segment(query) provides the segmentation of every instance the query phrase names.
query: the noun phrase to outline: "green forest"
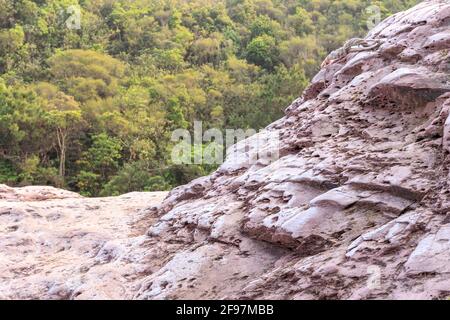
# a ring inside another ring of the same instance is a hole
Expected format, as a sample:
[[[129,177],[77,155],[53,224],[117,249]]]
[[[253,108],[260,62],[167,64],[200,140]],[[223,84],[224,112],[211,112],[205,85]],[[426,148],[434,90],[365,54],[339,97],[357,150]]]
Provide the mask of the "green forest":
[[[11,186],[50,185],[76,191],[87,196],[108,196],[134,191],[166,190],[208,173],[215,168],[210,165],[182,165],[170,163],[172,130],[179,128],[192,129],[194,120],[201,120],[205,129],[249,128],[260,129],[282,116],[286,106],[299,95],[317,71],[326,54],[341,46],[346,39],[367,34],[368,7],[375,5],[380,8],[381,18],[413,6],[418,0],[192,0],[0,0],[0,182]],[[67,21],[73,17],[73,5],[80,8],[80,28],[68,28]]]

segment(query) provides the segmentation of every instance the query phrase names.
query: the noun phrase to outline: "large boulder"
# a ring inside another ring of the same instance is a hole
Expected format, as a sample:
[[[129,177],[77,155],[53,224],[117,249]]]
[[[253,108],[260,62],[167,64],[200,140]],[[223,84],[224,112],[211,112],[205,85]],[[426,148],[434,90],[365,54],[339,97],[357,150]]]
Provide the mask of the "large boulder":
[[[136,298],[216,297],[249,298],[442,298],[450,292],[450,284],[444,280],[448,278],[448,258],[450,132],[449,100],[450,94],[450,71],[448,67],[450,4],[445,1],[426,1],[411,9],[395,15],[378,25],[367,37],[382,44],[366,52],[352,53],[331,63],[319,72],[305,92],[286,109],[286,116],[268,127],[260,134],[238,144],[228,153],[229,159],[212,175],[177,189],[160,206],[148,213],[159,220],[148,231],[149,241],[159,244],[160,252],[154,254],[154,259],[167,261],[143,282]],[[280,158],[251,161],[257,152],[254,141],[266,137],[265,151],[278,154]],[[373,286],[372,276],[377,276],[380,282]]]

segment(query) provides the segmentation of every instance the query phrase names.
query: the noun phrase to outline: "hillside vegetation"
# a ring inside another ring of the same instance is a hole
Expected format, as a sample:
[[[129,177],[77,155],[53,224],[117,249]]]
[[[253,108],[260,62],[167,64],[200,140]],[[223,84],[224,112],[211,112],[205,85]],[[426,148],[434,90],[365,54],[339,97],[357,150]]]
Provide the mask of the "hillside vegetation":
[[[172,130],[179,128],[192,129],[194,119],[203,121],[203,129],[214,128],[262,128],[281,116],[285,107],[302,92],[328,52],[340,46],[347,38],[365,35],[370,14],[366,9],[374,4],[380,8],[381,18],[412,6],[417,0],[390,1],[342,0],[197,0],[193,1],[173,0],[82,0],[78,1],[64,0],[0,0],[0,183],[11,185],[47,184],[70,189],[89,196],[112,195],[141,190],[165,190],[207,173],[215,168],[210,165],[176,165],[170,162]],[[72,4],[81,6],[81,28],[68,28],[67,21],[73,18]]]

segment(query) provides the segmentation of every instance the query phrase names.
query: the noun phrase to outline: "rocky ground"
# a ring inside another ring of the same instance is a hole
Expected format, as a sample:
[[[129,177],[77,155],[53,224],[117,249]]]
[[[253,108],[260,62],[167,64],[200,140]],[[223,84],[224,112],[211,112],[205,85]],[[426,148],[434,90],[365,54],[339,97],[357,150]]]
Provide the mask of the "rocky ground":
[[[48,187],[29,187],[14,189],[0,185],[0,299],[122,299],[131,298],[135,290],[133,284],[140,276],[147,274],[146,265],[140,263],[146,260],[144,231],[153,220],[139,215],[139,209],[150,203],[158,204],[165,196],[165,192],[143,193],[134,193],[112,198],[85,198],[73,193]],[[130,248],[134,249],[131,254]]]
[[[447,1],[424,1],[409,11],[397,14],[378,25],[366,38],[378,40],[381,45],[369,51],[350,53],[323,68],[300,98],[287,108],[286,116],[255,136],[239,143],[229,151],[227,160],[215,173],[173,190],[160,205],[156,205],[163,194],[134,194],[104,199],[86,199],[57,191],[55,197],[64,199],[45,200],[22,191],[0,189],[0,248],[0,292],[7,298],[124,298],[147,299],[207,298],[266,299],[445,299],[450,295],[450,5]]]

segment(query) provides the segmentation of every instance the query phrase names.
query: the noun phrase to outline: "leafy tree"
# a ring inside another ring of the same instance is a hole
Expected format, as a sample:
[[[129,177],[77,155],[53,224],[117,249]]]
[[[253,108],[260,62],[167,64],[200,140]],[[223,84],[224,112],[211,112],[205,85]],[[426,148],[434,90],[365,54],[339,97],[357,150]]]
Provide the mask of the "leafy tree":
[[[273,70],[278,63],[279,58],[279,54],[275,39],[268,35],[264,34],[255,38],[251,41],[247,47],[246,52],[246,57],[249,62],[253,63],[262,67],[268,70]]]
[[[167,107],[167,115],[166,117],[168,122],[169,130],[184,129],[188,127],[188,124],[185,119],[182,110],[179,99],[175,97],[169,99]]]
[[[117,93],[118,79],[123,76],[125,68],[121,62],[107,55],[93,51],[79,50],[68,50],[59,52],[49,59],[50,71],[56,82],[65,92],[75,97],[77,101],[84,102],[90,99],[106,98]]]
[[[21,56],[19,51],[24,44],[25,34],[22,26],[18,25],[12,28],[4,30],[0,30],[0,71],[4,72],[8,71],[12,68],[14,64]]]
[[[78,175],[76,180],[78,180],[76,184],[78,189],[80,193],[81,194],[85,196],[94,196],[98,195],[101,189],[101,182],[100,175],[92,172],[88,172],[83,170],[81,170]]]
[[[165,178],[147,169],[145,164],[141,162],[135,162],[127,164],[106,184],[101,192],[102,196],[119,195],[137,190],[152,191],[170,190],[171,186],[166,180]]]
[[[300,36],[305,36],[310,34],[314,32],[315,30],[314,22],[311,15],[307,10],[302,7],[297,7],[294,15],[289,16],[288,19],[288,24],[294,29],[296,34]]]
[[[3,159],[18,163],[26,159],[31,155],[42,155],[50,151],[52,146],[48,144],[46,133],[48,132],[46,117],[47,115],[34,92],[28,88],[24,88],[20,86],[14,87],[9,87],[0,81],[0,154]]]
[[[58,111],[54,110],[49,112],[49,121],[51,126],[54,127],[56,134],[56,138],[59,157],[59,175],[64,178],[66,174],[66,160],[67,146],[74,131],[79,130],[82,118],[80,110],[74,110]]]
[[[93,137],[93,142],[91,147],[84,153],[83,158],[80,162],[81,165],[87,166],[93,171],[98,174],[100,178],[104,181],[108,179],[108,177],[115,173],[119,166],[119,161],[121,157],[121,146],[120,141],[115,138],[110,137],[104,132]]]
[[[282,34],[282,30],[280,24],[272,19],[265,15],[259,15],[253,22],[250,27],[251,37],[252,39],[263,35],[268,35],[272,37],[278,37]]]
[[[49,127],[54,130],[54,137],[55,145],[59,159],[59,175],[63,181],[66,174],[66,157],[68,146],[73,138],[76,137],[77,131],[81,131],[83,127],[82,113],[78,103],[74,99],[73,97],[65,94],[50,84],[44,83],[39,83],[35,89],[41,97],[45,99],[48,123]]]

